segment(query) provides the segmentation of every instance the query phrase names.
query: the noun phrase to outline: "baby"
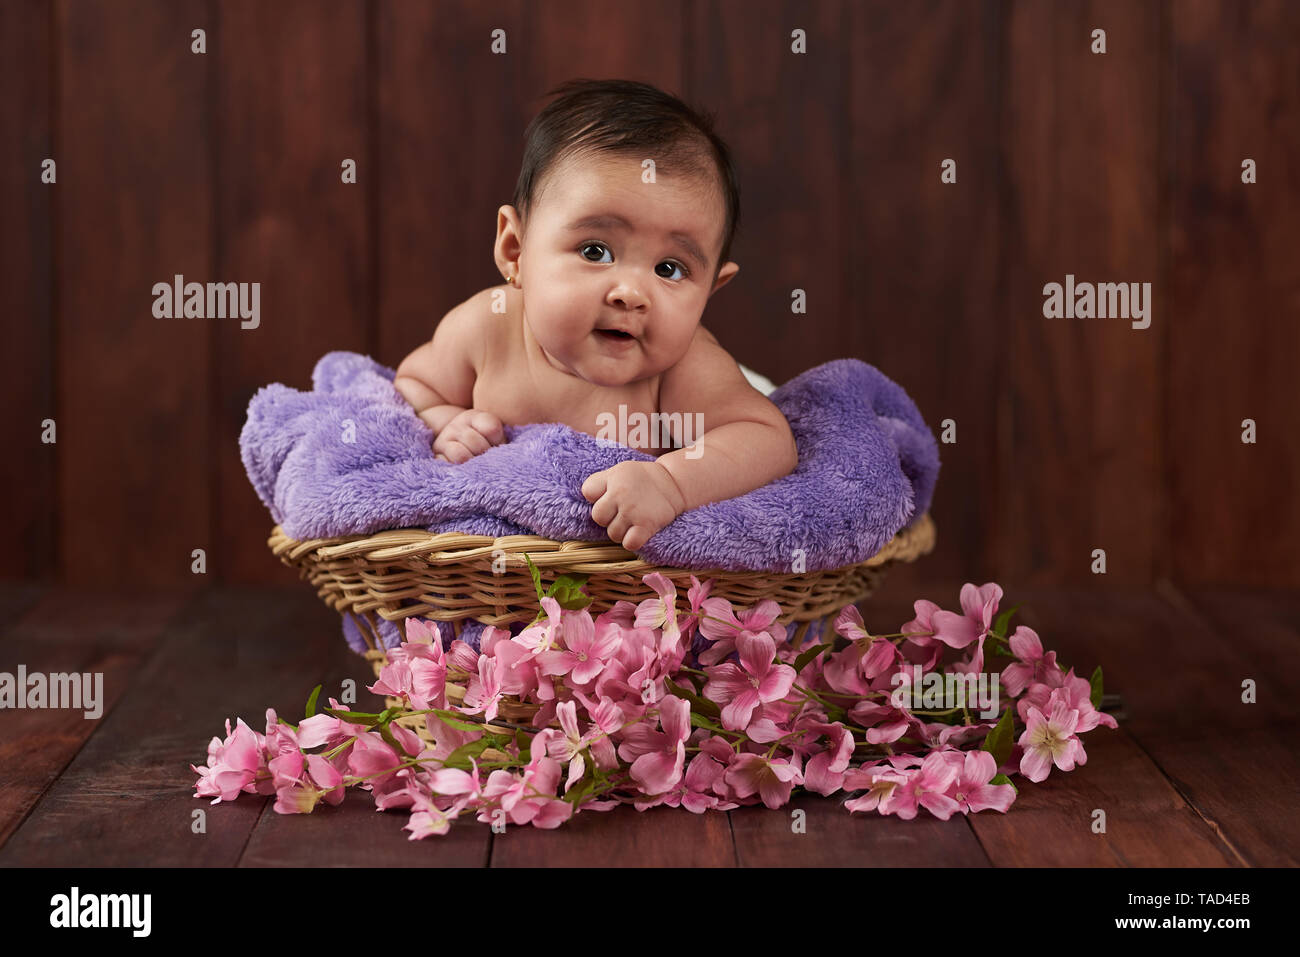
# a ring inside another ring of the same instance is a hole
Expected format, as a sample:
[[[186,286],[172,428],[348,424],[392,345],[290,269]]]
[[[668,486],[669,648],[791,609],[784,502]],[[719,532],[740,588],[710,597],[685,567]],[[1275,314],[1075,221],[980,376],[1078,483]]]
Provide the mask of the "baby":
[[[633,551],[686,510],[741,495],[792,472],[798,463],[797,445],[783,413],[749,383],[737,363],[699,322],[708,298],[737,274],[739,266],[727,260],[738,217],[738,194],[727,148],[712,131],[711,122],[668,94],[639,82],[575,80],[551,92],[560,94],[531,123],[513,205],[499,208],[494,256],[507,283],[483,290],[446,313],[429,341],[408,355],[398,367],[394,385],[435,433],[433,449],[439,459],[459,464],[504,441],[503,425],[557,422],[597,437],[609,437],[609,423],[701,423],[704,433],[684,449],[677,427],[668,442],[653,428],[646,443],[622,442],[656,456],[655,461],[627,461],[589,476],[580,488],[594,519],[614,541]]]

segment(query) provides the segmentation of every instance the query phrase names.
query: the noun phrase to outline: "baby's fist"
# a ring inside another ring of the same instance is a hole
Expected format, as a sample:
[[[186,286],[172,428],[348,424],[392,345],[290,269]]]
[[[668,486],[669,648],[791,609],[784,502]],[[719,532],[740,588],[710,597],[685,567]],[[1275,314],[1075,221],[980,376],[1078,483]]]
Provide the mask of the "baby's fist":
[[[499,418],[492,413],[471,408],[463,411],[450,420],[437,435],[432,447],[437,459],[459,464],[504,441],[504,428]]]
[[[593,521],[606,528],[609,538],[630,551],[638,550],[658,531],[670,523],[685,510],[684,498],[673,477],[659,462],[625,461],[609,469],[590,475],[580,488],[585,500],[594,503],[591,513]]]

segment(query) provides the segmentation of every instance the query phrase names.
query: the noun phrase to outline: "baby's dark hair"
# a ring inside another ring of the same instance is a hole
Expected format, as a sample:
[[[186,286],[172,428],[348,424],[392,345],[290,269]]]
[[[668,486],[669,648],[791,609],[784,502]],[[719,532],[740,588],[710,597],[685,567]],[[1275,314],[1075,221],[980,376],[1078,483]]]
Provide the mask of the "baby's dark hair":
[[[570,79],[547,93],[556,96],[528,125],[522,166],[511,202],[524,218],[537,199],[537,192],[546,174],[562,159],[577,152],[588,151],[653,158],[658,169],[709,176],[713,166],[721,188],[725,210],[722,247],[714,276],[728,259],[739,220],[739,192],[728,148],[714,131],[714,114],[695,109],[672,95],[645,83],[625,80]]]

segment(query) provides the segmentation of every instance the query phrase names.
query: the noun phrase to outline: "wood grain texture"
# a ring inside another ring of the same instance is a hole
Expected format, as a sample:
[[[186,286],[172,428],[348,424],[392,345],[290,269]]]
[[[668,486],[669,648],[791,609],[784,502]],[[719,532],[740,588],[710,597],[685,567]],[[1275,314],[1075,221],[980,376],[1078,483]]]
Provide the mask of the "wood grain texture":
[[[1254,866],[1293,866],[1300,857],[1300,844],[1289,820],[1300,791],[1300,758],[1286,744],[1294,713],[1291,668],[1278,673],[1261,670],[1256,653],[1243,650],[1229,636],[1211,629],[1205,621],[1156,595],[1113,591],[1104,596],[1085,590],[1052,590],[1051,595],[1027,587],[1018,594],[1026,602],[1022,621],[1038,631],[1046,647],[1059,649],[1061,661],[1075,666],[1077,674],[1088,676],[1097,665],[1103,666],[1106,690],[1122,694],[1128,716],[1122,725],[1212,831],[1217,833],[1239,861]],[[1257,678],[1258,703],[1242,702],[1242,680],[1247,677]]]
[[[1160,6],[1152,0],[1129,3],[1013,3],[1006,10],[1002,124],[999,137],[1007,175],[1005,310],[1011,325],[1001,351],[1012,374],[1004,383],[998,517],[999,576],[1037,582],[1091,582],[1092,551],[1105,549],[1108,569],[1104,584],[1149,584],[1161,541],[1157,510],[1160,499],[1161,336],[1181,319],[1170,308],[1160,266],[1159,153]],[[1078,282],[1151,283],[1152,326],[1139,331],[1123,318],[1046,318],[1043,313],[1045,283],[1065,284],[1069,274]],[[1091,53],[1092,30],[1106,28],[1107,53]]]
[[[1025,600],[1021,619],[1081,674],[1102,663],[1108,689],[1125,697],[1120,730],[1098,729],[1085,735],[1086,765],[1036,784],[1021,780],[1019,797],[1007,815],[983,812],[942,822],[922,812],[914,821],[846,812],[842,796],[805,796],[777,812],[755,807],[702,815],[666,808],[585,813],[554,832],[512,827],[499,836],[474,820],[458,822],[447,837],[408,842],[401,810],[378,815],[363,793],[307,816],[275,814],[269,799],[248,795],[215,807],[194,798],[191,770],[224,717],[241,716],[260,732],[268,705],[292,720],[315,683],[337,697],[345,677],[358,681],[358,705],[378,702],[362,688],[371,672],[342,642],[336,616],[300,590],[216,589],[187,602],[175,595],[92,595],[101,613],[90,621],[66,590],[0,588],[0,608],[30,611],[0,636],[0,671],[20,660],[44,670],[104,669],[109,710],[87,738],[89,722],[56,712],[0,713],[0,817],[25,819],[0,850],[0,864],[139,866],[660,866],[1294,866],[1300,841],[1291,810],[1300,794],[1300,767],[1285,745],[1296,676],[1268,674],[1296,643],[1299,605],[1290,593],[1206,592],[1195,595],[1013,588],[1011,600]],[[910,618],[910,603],[889,600],[863,608],[868,629],[884,633]],[[1258,705],[1240,704],[1241,673],[1260,676]],[[945,583],[916,592],[954,608],[955,587]],[[207,834],[190,833],[191,814],[205,811]],[[794,809],[807,811],[804,834],[790,828]],[[1094,811],[1106,811],[1106,832],[1093,834]],[[1168,651],[1176,642],[1185,651],[1170,668]]]
[[[818,361],[851,355],[875,365],[911,395],[936,439],[941,439],[946,418],[954,421],[957,442],[938,446],[942,465],[931,509],[944,544],[924,560],[923,574],[933,578],[954,577],[973,567],[994,572],[996,533],[1007,525],[997,511],[997,464],[1007,451],[999,429],[997,397],[1010,372],[1005,345],[1013,319],[1000,301],[1003,156],[998,139],[1001,108],[1001,5],[988,2],[959,4],[846,4],[847,167],[839,204],[846,218],[842,244],[846,286],[839,334],[813,336],[821,353]],[[944,162],[956,162],[956,183],[941,182]]]
[[[492,260],[498,207],[510,203],[523,151],[523,130],[540,104],[533,101],[542,91],[532,79],[532,63],[538,54],[532,6],[519,0],[485,6],[463,0],[435,5],[403,1],[371,7],[379,55],[373,67],[377,175],[374,180],[377,318],[374,340],[377,359],[394,368],[417,346],[430,339],[443,314],[480,290],[503,281]],[[506,53],[492,53],[492,30],[505,30]]]
[[[826,797],[807,793],[792,800],[788,806],[775,810],[760,805],[730,810],[739,866],[748,867],[906,868],[913,867],[985,867],[990,861],[961,814],[944,823],[923,811],[910,821],[872,811],[851,813],[842,805],[847,795],[839,793]],[[803,832],[794,830],[794,810],[804,810]]]
[[[191,551],[211,547],[208,320],[154,318],[152,287],[179,274],[206,281],[212,264],[211,219],[213,157],[206,104],[211,66],[207,57],[191,53],[190,31],[208,20],[208,5],[200,0],[92,2],[55,5],[55,39],[60,72],[56,120],[58,128],[57,347],[54,371],[58,406],[58,548],[60,578],[70,583],[186,586],[192,580]]]
[[[1165,387],[1168,508],[1166,529],[1172,577],[1187,585],[1208,583],[1295,587],[1300,581],[1300,551],[1294,544],[1300,524],[1300,501],[1293,491],[1300,480],[1300,393],[1295,386],[1295,365],[1300,353],[1300,278],[1295,265],[1300,243],[1300,75],[1300,6],[1275,0],[1239,4],[1221,0],[1171,3],[1171,47],[1167,67],[1170,117],[1164,175],[1169,193],[1170,316],[1177,320],[1168,337],[1168,380]],[[1242,163],[1249,157],[1257,164],[1257,183],[1242,183]],[[1257,444],[1242,443],[1244,419],[1256,422]]]
[[[849,45],[845,39],[845,7],[840,4],[805,5],[777,0],[721,0],[689,5],[687,75],[689,93],[717,115],[718,133],[729,145],[740,188],[741,213],[731,257],[741,271],[711,299],[701,320],[736,359],[778,383],[842,353],[855,319],[846,300],[849,190],[845,161],[849,140]],[[797,28],[807,32],[807,54],[793,53],[791,33]],[[792,313],[792,296],[797,288],[805,292],[807,313]]]
[[[307,593],[297,591],[228,589],[203,593],[168,630],[165,640],[146,662],[133,668],[127,692],[0,851],[0,866],[235,866],[268,799],[247,794],[215,806],[194,796],[195,775],[189,766],[205,764],[207,742],[214,736],[224,737],[224,719],[240,718],[261,733],[268,706],[285,715],[299,715],[312,687],[325,678],[324,643],[340,641],[336,616]],[[206,834],[191,832],[196,809],[206,815]]]
[[[328,12],[306,0],[271,4],[239,0],[216,5],[217,27],[212,46],[214,94],[213,151],[217,164],[216,269],[222,281],[261,282],[261,323],[255,330],[209,321],[207,328],[218,363],[213,459],[219,487],[211,507],[219,517],[214,564],[221,580],[291,584],[296,575],[270,557],[265,543],[273,522],[254,492],[239,456],[237,440],[255,390],[273,381],[309,391],[312,369],[319,357],[332,350],[371,351],[373,318],[369,222],[370,192],[380,171],[372,165],[368,109],[367,5],[358,0],[330,4]],[[357,162],[357,183],[342,182],[344,159]]]
[[[526,827],[508,827],[505,833],[493,835],[491,867],[607,867],[630,868],[667,867],[733,867],[735,863],[731,834],[726,812],[708,812],[697,815],[679,808],[657,807],[640,812],[626,805],[604,812],[584,811],[555,831]]]
[[[283,815],[275,812],[270,800],[253,830],[239,859],[240,867],[487,867],[492,836],[489,828],[468,818],[457,822],[448,834],[412,842],[404,828],[410,816],[401,808],[379,813],[370,793],[352,787],[338,806],[319,805],[310,815]],[[374,713],[386,707],[382,698],[365,689],[375,681],[371,664],[348,647],[338,627],[331,628],[330,616],[319,616],[321,626],[299,636],[287,635],[279,639],[316,650],[315,666],[322,688],[318,698],[318,711],[327,705],[331,696],[341,700],[346,680],[354,681],[356,703],[347,706]],[[303,715],[302,706],[282,716],[295,723]]]
[[[13,541],[0,575],[184,586],[194,548],[206,548],[212,576],[225,581],[295,583],[264,545],[272,521],[251,489],[236,449],[250,397],[271,381],[307,389],[312,365],[330,349],[360,350],[395,366],[456,302],[499,279],[491,254],[497,208],[511,199],[527,124],[556,82],[576,76],[643,78],[714,112],[741,174],[742,214],[734,254],[742,273],[708,305],[704,320],[739,360],[779,381],[842,355],[868,360],[909,391],[936,435],[954,418],[959,442],[947,446],[933,507],[941,545],[911,577],[989,577],[1096,585],[1300,584],[1300,505],[1290,492],[1300,471],[1300,402],[1289,368],[1300,351],[1300,293],[1293,266],[1300,184],[1289,161],[1300,146],[1300,8],[1278,0],[861,3],[716,0],[654,8],[608,3],[341,3],[282,2],[13,2],[2,12],[4,223],[0,281],[10,294],[4,328],[16,364],[4,434],[15,464],[0,481]],[[193,281],[261,282],[261,328],[208,319],[154,320],[151,285],[180,273]],[[1042,286],[1070,274],[1080,281],[1152,282],[1152,328],[1134,331],[1124,319],[1045,319]],[[1109,575],[1097,582],[1089,571],[1093,548],[1106,549]],[[39,422],[56,418],[60,445],[39,444]],[[39,161],[58,160],[58,184],[39,184]],[[808,292],[808,314],[789,313],[793,288]],[[358,184],[340,182],[342,159],[358,161]],[[940,183],[939,163],[957,160],[958,183]],[[207,29],[208,53],[191,53],[191,30]],[[1239,181],[1246,156],[1258,163],[1258,184]],[[1256,420],[1258,443],[1240,442],[1244,418]],[[1107,53],[1089,50],[1096,27],[1107,29]],[[806,31],[808,53],[791,52],[793,30]],[[492,30],[506,30],[507,52],[492,53]]]
[[[61,673],[101,675],[99,718],[86,718],[86,708],[49,708],[0,711],[0,849],[0,861],[5,860],[5,843],[35,804],[83,748],[88,739],[108,722],[117,703],[125,696],[142,664],[165,636],[167,626],[190,601],[190,595],[179,591],[151,595],[96,592],[64,586],[48,590],[23,616],[8,625],[0,642],[0,672],[15,674],[19,665],[25,666],[27,675]],[[86,613],[86,601],[94,602],[93,613]]]
[[[48,2],[22,0],[0,6],[0,89],[7,92],[0,96],[0,209],[4,209],[4,228],[0,229],[0,288],[5,292],[4,337],[9,363],[22,373],[5,377],[6,413],[0,423],[0,442],[8,453],[7,467],[0,472],[0,498],[10,547],[0,557],[0,577],[41,578],[56,574],[57,446],[41,442],[42,422],[57,415],[53,379],[55,342],[52,311],[53,215],[57,185],[41,183],[42,162],[56,158],[51,108],[57,76],[51,34],[52,17]]]
[[[1165,775],[1162,764],[1147,753],[1144,739],[1125,717],[1117,730],[1100,727],[1082,736],[1088,761],[1067,774],[1054,770],[1044,782],[1015,781],[1020,793],[1006,815],[987,811],[968,815],[969,826],[991,862],[997,866],[1236,866],[1242,860]],[[1147,707],[1142,695],[1129,696],[1130,682],[1114,672],[1122,672],[1125,642],[1137,644],[1136,626],[1113,625],[1114,616],[1107,615],[1105,628],[1118,628],[1113,642],[1100,647],[1093,639],[1101,627],[1089,614],[1100,615],[1112,599],[1110,593],[1067,590],[1064,597],[1049,589],[1034,590],[1003,582],[1006,591],[1003,609],[1028,602],[1016,621],[1037,626],[1045,649],[1056,650],[1062,666],[1088,678],[1099,663],[1103,666],[1108,691],[1121,691],[1127,708]],[[931,581],[908,590],[883,592],[861,606],[865,625],[876,634],[894,633],[914,617],[913,600],[925,598],[946,609],[959,610],[960,583]],[[1173,608],[1158,603],[1144,606],[1151,627],[1174,630],[1178,616]],[[1099,809],[1107,814],[1106,833],[1093,833],[1094,812]],[[1162,701],[1154,719],[1158,726],[1173,702]],[[1131,609],[1134,599],[1120,599],[1121,614]]]

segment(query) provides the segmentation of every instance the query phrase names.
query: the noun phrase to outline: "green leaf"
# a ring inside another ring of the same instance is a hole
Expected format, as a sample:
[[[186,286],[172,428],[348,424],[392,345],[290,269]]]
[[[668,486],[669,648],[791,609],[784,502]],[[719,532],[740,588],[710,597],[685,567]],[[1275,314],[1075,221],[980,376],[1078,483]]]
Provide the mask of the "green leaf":
[[[1024,603],[1020,603],[1010,609],[1004,611],[996,617],[992,630],[999,637],[1007,638],[1007,630],[1010,621],[1015,612]]]
[[[540,572],[530,558],[525,552],[524,556],[532,577],[538,598],[539,604],[542,598],[546,596],[542,588]]]
[[[1101,666],[1098,666],[1092,675],[1090,681],[1090,700],[1094,708],[1100,708],[1101,703],[1103,696],[1103,678]]]
[[[377,713],[367,713],[335,709],[327,707],[323,710],[328,714],[346,721],[367,726],[373,726],[381,719],[382,715]]]
[[[1014,729],[1013,708],[1008,707],[996,726],[986,737],[982,745],[981,749],[992,754],[998,767],[1002,766],[1009,758],[1014,742]]]
[[[591,597],[581,590],[587,579],[587,576],[559,576],[546,592],[548,596],[554,597],[561,608],[572,610],[578,610],[586,607],[592,603]]]
[[[806,665],[825,650],[833,649],[834,643],[830,642],[815,646],[806,650],[799,655],[796,659],[794,667],[796,674],[800,674]]]
[[[317,685],[312,692],[307,702],[305,712],[305,717],[310,718],[314,716],[316,712],[316,705],[319,694],[323,685]]]
[[[1010,779],[1004,773],[998,773],[988,782],[992,785],[1009,785],[1013,788],[1013,792],[1018,793],[1018,789]]]
[[[480,732],[484,730],[482,724],[469,721],[452,711],[443,709],[431,709],[430,713],[436,716],[449,727],[461,731],[475,731]]]
[[[463,770],[468,770],[470,765],[468,760],[472,757],[476,758],[480,756],[484,750],[491,746],[490,740],[485,737],[468,743],[452,751],[442,764],[447,767],[458,767]]]
[[[387,722],[381,722],[376,729],[384,741],[392,747],[395,752],[399,755],[406,756],[405,750],[397,740]]]
[[[525,762],[531,762],[531,747],[532,737],[522,730],[516,730],[515,735],[515,744],[518,749],[520,758]]]
[[[722,730],[717,724],[695,711],[690,711],[690,724],[694,727],[698,727],[716,731]]]
[[[692,710],[692,716],[697,712],[713,717],[720,717],[721,709],[718,704],[694,692],[685,689],[678,685],[669,678],[665,678],[665,684],[668,691],[677,697],[685,699],[695,706]]]

